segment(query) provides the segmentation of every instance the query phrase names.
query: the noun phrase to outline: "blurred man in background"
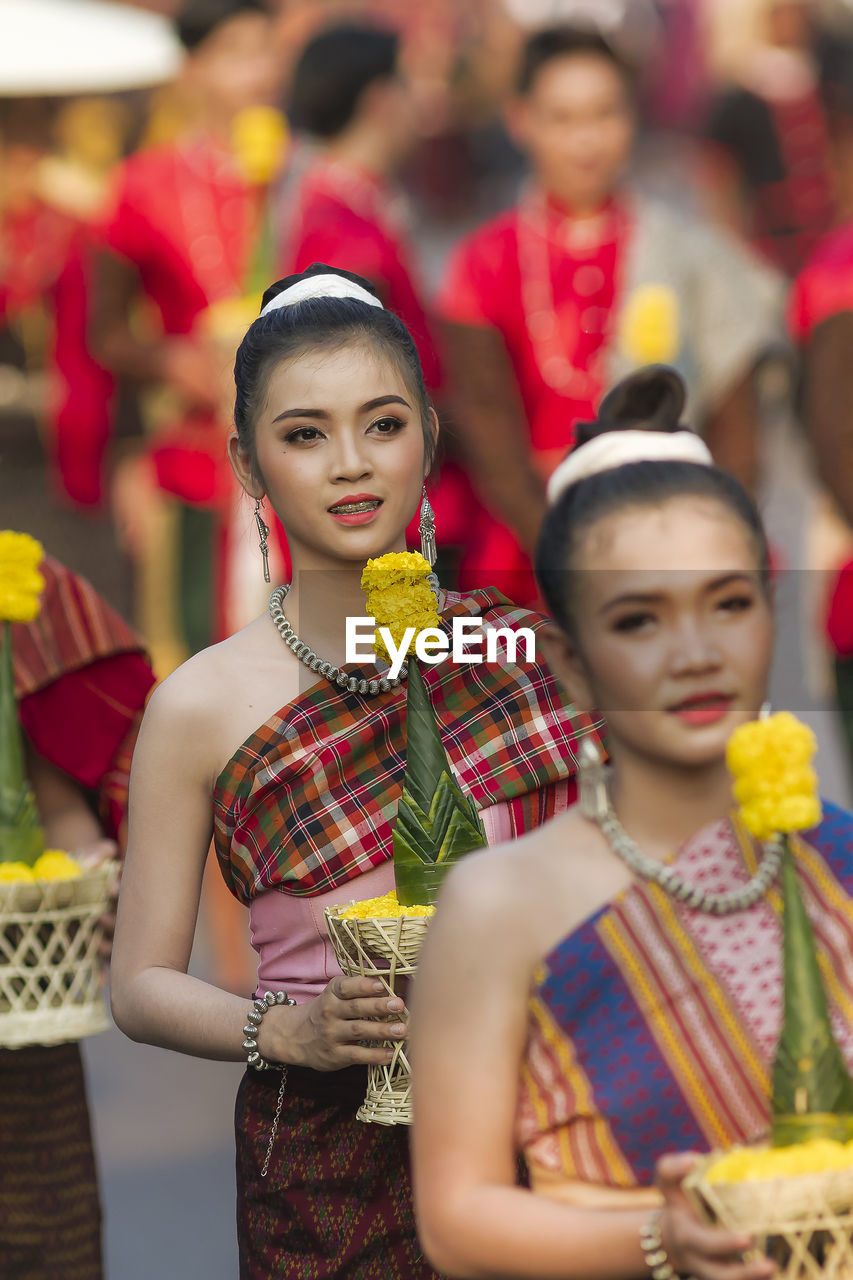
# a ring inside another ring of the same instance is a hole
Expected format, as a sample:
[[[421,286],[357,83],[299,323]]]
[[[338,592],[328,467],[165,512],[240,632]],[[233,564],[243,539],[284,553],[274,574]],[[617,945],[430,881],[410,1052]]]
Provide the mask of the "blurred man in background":
[[[465,239],[452,259],[440,294],[460,440],[473,479],[492,516],[475,529],[464,560],[465,581],[499,580],[514,600],[529,601],[534,591],[528,561],[545,510],[545,481],[572,443],[574,422],[591,419],[604,390],[633,367],[658,360],[677,367],[691,391],[691,419],[703,432],[718,462],[752,488],[757,472],[757,417],[752,384],[756,364],[775,336],[773,292],[752,259],[719,234],[657,202],[640,198],[623,185],[634,136],[633,73],[605,39],[589,31],[559,27],[536,32],[527,42],[520,67],[517,96],[508,113],[512,134],[530,159],[532,179],[517,205]]]

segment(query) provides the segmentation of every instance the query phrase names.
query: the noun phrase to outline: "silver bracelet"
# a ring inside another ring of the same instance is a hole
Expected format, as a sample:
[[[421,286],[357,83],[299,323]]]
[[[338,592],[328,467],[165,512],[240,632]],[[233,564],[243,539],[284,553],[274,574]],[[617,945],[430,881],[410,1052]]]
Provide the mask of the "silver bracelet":
[[[675,1280],[676,1274],[663,1245],[660,1232],[660,1222],[661,1210],[655,1210],[640,1228],[640,1243],[644,1258],[653,1280]]]
[[[266,990],[263,996],[254,999],[248,1015],[248,1021],[242,1030],[247,1038],[242,1042],[242,1049],[246,1051],[248,1064],[258,1070],[263,1070],[282,1066],[265,1060],[258,1051],[257,1036],[261,1022],[268,1009],[276,1005],[294,1006],[297,1002],[282,991],[275,993]]]

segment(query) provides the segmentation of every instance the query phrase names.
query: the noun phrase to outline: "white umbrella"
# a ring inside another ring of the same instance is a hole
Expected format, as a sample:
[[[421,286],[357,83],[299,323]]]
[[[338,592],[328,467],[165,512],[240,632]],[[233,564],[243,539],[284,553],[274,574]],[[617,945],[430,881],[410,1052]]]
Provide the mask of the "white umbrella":
[[[183,51],[166,18],[127,5],[98,0],[0,0],[0,97],[112,92],[157,84],[172,77],[180,65]]]

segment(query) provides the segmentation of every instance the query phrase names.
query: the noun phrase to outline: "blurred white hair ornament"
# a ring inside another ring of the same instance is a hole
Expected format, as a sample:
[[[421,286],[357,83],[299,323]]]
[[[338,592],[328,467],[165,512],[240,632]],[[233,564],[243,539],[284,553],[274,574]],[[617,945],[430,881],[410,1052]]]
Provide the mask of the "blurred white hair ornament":
[[[651,461],[680,461],[709,466],[714,465],[708,446],[694,433],[685,429],[667,433],[637,429],[626,429],[607,432],[593,438],[573,451],[556,469],[550,477],[547,488],[547,499],[552,506],[573,484],[599,473],[633,463]]]
[[[310,298],[352,298],[382,309],[383,305],[377,297],[361,286],[343,276],[331,273],[309,276],[297,281],[270,300],[259,313],[261,317],[277,309],[296,304]]]

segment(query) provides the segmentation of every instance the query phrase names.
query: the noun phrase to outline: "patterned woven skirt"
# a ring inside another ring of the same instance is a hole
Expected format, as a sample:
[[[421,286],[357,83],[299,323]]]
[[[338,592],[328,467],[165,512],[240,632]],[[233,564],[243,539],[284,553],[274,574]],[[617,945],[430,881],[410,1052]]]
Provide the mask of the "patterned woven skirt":
[[[82,1062],[77,1043],[46,1048],[0,1049],[0,1275],[5,1280],[101,1280],[101,1217]]]
[[[247,1070],[239,1088],[236,1107],[238,1223],[241,1280],[436,1280],[436,1273],[427,1265],[416,1238],[408,1161],[408,1128],[364,1124],[354,1118],[366,1090],[366,1069],[357,1067],[326,1073],[291,1067],[280,1121],[266,1178],[261,1178],[280,1082],[279,1072]]]

